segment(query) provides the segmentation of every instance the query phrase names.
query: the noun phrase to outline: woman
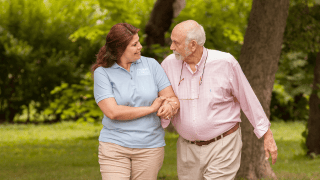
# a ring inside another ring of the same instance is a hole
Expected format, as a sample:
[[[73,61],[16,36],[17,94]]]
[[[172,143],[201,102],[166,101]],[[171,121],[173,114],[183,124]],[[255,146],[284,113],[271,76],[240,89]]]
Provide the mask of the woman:
[[[106,43],[100,50],[97,56],[97,62],[91,67],[94,74],[94,94],[96,102],[104,114],[102,122],[103,128],[100,133],[99,140],[99,158],[100,170],[103,180],[133,179],[134,180],[156,180],[164,158],[164,131],[161,125],[159,116],[168,119],[175,113],[179,107],[179,102],[175,95],[168,79],[164,71],[156,60],[141,56],[141,51],[142,47],[139,42],[138,29],[131,25],[126,23],[120,23],[113,26],[107,36]],[[176,103],[163,103],[166,98],[174,99]]]

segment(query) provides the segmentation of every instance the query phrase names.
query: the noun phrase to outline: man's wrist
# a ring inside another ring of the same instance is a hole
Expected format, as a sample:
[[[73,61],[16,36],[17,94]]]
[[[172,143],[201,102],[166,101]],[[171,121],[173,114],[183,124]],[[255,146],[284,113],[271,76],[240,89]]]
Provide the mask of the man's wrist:
[[[269,127],[267,131],[264,135],[264,138],[268,137],[267,138],[272,135],[272,133]]]

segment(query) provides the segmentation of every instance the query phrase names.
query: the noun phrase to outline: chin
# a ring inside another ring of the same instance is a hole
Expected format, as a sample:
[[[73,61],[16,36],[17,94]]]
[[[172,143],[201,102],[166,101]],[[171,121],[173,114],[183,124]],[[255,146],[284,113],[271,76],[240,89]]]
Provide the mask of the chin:
[[[141,57],[141,55],[137,56],[135,56],[137,57],[133,59],[132,62],[134,62],[140,59]]]
[[[181,55],[175,54],[175,58],[178,60],[183,60],[184,59]]]

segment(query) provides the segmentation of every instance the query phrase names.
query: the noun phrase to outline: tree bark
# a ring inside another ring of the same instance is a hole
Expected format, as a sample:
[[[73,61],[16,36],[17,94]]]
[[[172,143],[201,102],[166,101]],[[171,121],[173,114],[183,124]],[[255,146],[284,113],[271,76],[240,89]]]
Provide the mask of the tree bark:
[[[178,16],[178,15],[185,5],[185,0],[157,0],[151,13],[150,18],[145,28],[145,31],[147,35],[146,39],[146,43],[149,48],[152,44],[159,44],[162,46],[166,45],[165,44],[165,33],[170,27],[172,23],[172,19]]]
[[[315,67],[314,70],[314,74],[313,89],[309,102],[309,111],[308,130],[308,134],[306,142],[308,150],[308,154],[314,153],[319,156],[320,152],[320,98],[318,95],[320,92],[320,52],[318,52],[316,59]]]
[[[253,0],[252,8],[249,19],[248,25],[244,39],[244,43],[242,47],[239,62],[242,67],[243,71],[251,85],[267,115],[268,119],[270,116],[270,105],[273,86],[276,72],[278,68],[278,62],[280,57],[283,38],[289,6],[289,0],[270,0],[266,1],[260,0]],[[268,161],[265,160],[265,156],[263,138],[258,139],[253,132],[253,128],[244,114],[242,113],[241,117],[242,121],[242,136],[243,144],[241,162],[240,168],[237,174],[237,178],[259,179],[264,178],[268,178],[277,179],[277,178]]]

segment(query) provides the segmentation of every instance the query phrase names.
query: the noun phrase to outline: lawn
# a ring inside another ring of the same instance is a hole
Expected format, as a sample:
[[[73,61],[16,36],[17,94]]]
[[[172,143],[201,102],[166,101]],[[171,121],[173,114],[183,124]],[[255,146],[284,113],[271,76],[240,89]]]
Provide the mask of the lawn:
[[[101,179],[99,171],[99,167],[97,155],[98,150],[98,136],[101,128],[100,124],[96,125],[92,124],[82,124],[71,122],[65,122],[52,125],[0,125],[0,179],[7,180],[17,179],[22,180],[64,180]],[[301,122],[286,123],[282,122],[272,122],[272,128],[278,147],[278,160],[276,164],[271,166],[280,179],[320,179],[320,158],[311,159],[303,155],[303,151],[300,145],[302,138],[301,133],[304,129],[305,125]],[[175,143],[178,135],[166,132],[166,137],[165,158],[164,163],[157,179],[173,180],[177,179],[176,168],[176,148]]]

